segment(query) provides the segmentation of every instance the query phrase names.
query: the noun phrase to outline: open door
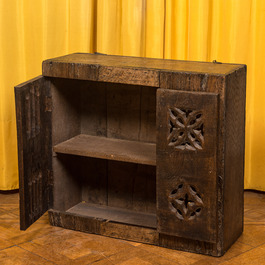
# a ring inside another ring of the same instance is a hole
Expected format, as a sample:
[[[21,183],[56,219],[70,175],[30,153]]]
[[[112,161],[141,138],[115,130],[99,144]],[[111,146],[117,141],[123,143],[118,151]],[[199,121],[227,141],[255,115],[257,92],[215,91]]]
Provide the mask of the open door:
[[[157,94],[157,206],[158,232],[162,234],[208,242],[216,243],[217,203],[217,174],[216,167],[218,116],[218,94],[201,92],[186,92],[174,90],[158,89]]]
[[[51,114],[52,108],[50,92],[50,82],[41,76],[15,87],[16,110],[17,126],[18,148],[19,175],[20,207],[20,229],[25,230],[48,210],[52,203],[52,164],[51,160],[52,156],[51,135]]]

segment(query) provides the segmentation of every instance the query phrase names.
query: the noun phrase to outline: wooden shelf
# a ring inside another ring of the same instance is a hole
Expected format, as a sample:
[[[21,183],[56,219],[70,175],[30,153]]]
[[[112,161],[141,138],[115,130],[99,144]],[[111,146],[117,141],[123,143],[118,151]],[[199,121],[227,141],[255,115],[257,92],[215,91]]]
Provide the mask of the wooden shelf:
[[[54,151],[57,153],[77,155],[82,156],[99,158],[111,160],[121,161],[141,164],[150,165],[156,165],[156,145],[153,143],[148,143],[136,141],[131,141],[111,138],[92,136],[80,134],[79,135],[59,144],[54,147]]]
[[[90,217],[94,219],[101,219],[114,222],[139,226],[152,228],[156,228],[156,214],[139,212],[129,210],[125,209],[107,206],[101,205],[91,204],[84,202],[82,202],[67,210],[67,213],[76,214],[82,216]]]

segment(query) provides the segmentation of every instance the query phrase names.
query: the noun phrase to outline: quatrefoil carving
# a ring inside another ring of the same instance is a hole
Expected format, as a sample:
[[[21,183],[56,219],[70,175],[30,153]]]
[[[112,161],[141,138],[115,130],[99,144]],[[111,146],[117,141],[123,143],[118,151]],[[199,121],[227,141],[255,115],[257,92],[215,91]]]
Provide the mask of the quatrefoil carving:
[[[199,150],[203,149],[204,143],[204,138],[202,112],[193,110],[188,110],[180,109],[175,107],[173,108],[169,108],[168,113],[169,111],[169,132],[167,140],[169,146],[173,146],[177,149],[184,150]]]
[[[168,198],[170,205],[171,211],[175,213],[178,219],[183,220],[192,220],[196,218],[196,217],[200,215],[204,205],[202,199],[202,198],[195,188],[194,186],[188,184],[180,183],[177,188],[173,190],[172,191],[168,197]]]

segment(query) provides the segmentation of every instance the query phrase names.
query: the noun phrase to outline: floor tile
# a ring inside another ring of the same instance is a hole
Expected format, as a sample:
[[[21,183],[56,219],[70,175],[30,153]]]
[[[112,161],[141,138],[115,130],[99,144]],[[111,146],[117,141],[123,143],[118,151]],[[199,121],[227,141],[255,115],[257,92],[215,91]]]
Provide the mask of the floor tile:
[[[223,257],[218,258],[186,252],[178,251],[150,245],[134,242],[116,239],[50,226],[47,212],[26,231],[20,231],[19,226],[19,213],[18,194],[4,194],[0,193],[0,264],[59,264],[79,264],[84,265],[88,264],[101,265],[129,265],[138,264],[136,265],[163,264],[167,265],[176,264],[210,265],[225,264],[264,264],[265,248],[265,194],[248,191],[245,192],[244,233],[232,247],[227,252]]]
[[[115,264],[119,265],[130,264],[137,264],[137,263],[134,262],[139,262],[138,264],[165,264],[169,265],[178,264],[181,264],[176,261],[169,259],[163,257],[159,255],[161,253],[152,253],[136,247],[117,253],[109,257],[109,260]]]
[[[246,252],[223,263],[221,264],[224,265],[232,264],[235,265],[239,264],[242,265],[261,265],[265,264],[265,245],[262,245],[262,246],[252,249],[251,250]]]
[[[113,263],[108,259],[106,258],[98,261],[92,262],[94,263],[90,263],[88,264],[99,265],[114,265],[114,263]]]
[[[265,226],[261,225],[245,225],[244,228],[243,234],[239,237],[238,242],[248,245],[253,246],[251,247],[256,247],[264,243],[265,243]]]
[[[179,251],[165,248],[155,246],[144,244],[138,247],[138,248],[142,249],[151,253],[156,254],[162,257],[177,263],[178,264],[191,264],[197,260],[200,259],[204,258],[204,256],[202,255]]]
[[[13,246],[15,245],[11,242],[7,240],[1,239],[0,237],[0,250],[2,250],[6,248],[8,248],[12,246]]]
[[[0,203],[1,205],[6,204],[14,204],[18,205],[19,197],[19,193],[17,192],[12,193],[4,192],[0,192]]]
[[[20,248],[16,246],[9,248],[0,251],[0,258],[1,264],[8,265],[26,265],[24,264],[31,265],[42,264],[44,265],[55,264],[45,258],[43,258],[30,252]]]

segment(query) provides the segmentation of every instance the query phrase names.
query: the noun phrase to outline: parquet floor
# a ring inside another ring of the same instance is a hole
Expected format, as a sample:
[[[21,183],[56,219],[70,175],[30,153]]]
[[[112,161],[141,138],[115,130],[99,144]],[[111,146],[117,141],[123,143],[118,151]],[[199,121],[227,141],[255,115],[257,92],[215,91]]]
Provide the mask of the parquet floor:
[[[234,264],[256,264],[258,265],[265,264],[265,194],[245,191],[245,222],[244,233],[226,254],[220,258],[216,258],[195,254],[171,250],[143,244],[93,235],[50,226],[48,222],[47,213],[26,231],[19,231],[19,217],[18,194],[0,194],[0,265],[13,264],[88,264],[101,265],[116,264],[123,265],[178,264]]]

